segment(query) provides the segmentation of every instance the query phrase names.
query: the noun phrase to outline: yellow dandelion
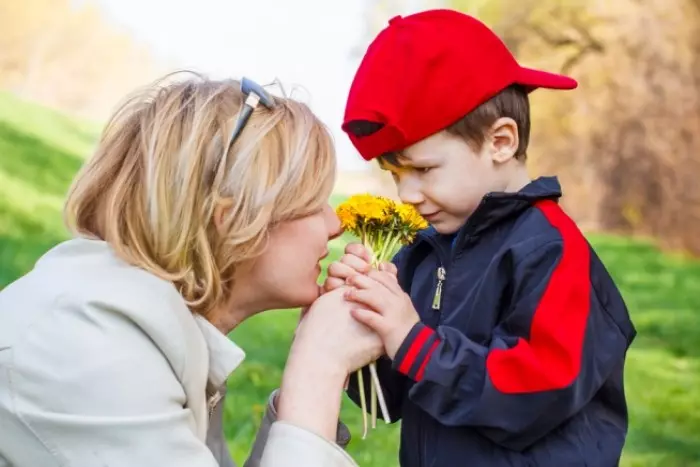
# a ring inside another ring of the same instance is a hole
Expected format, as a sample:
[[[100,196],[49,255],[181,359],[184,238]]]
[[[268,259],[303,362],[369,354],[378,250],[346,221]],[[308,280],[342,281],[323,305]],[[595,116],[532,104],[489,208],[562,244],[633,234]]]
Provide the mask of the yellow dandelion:
[[[358,225],[358,221],[356,212],[354,210],[353,206],[344,203],[339,206],[336,210],[336,214],[337,214],[341,222],[342,227],[345,231],[354,232]]]
[[[387,210],[388,205],[385,198],[365,194],[351,197],[348,201],[353,207],[358,217],[366,223],[383,223],[388,221],[389,217]]]
[[[403,204],[397,206],[396,211],[402,224],[410,230],[415,231],[422,230],[428,227],[428,223],[418,212],[413,205],[401,203]]]
[[[389,198],[367,194],[358,194],[350,197],[336,208],[336,212],[345,230],[358,236],[364,245],[373,252],[372,265],[376,267],[382,262],[389,261],[401,245],[411,243],[419,230],[427,228],[428,224],[420,215],[413,205],[394,202]],[[376,373],[376,367],[373,362],[369,367],[372,380],[371,406],[372,426],[375,427],[376,413],[376,402],[377,397],[385,422],[390,423],[386,406]],[[364,430],[362,438],[364,439],[367,431],[366,406],[364,391],[361,391],[361,400]],[[357,377],[361,380],[362,374],[360,370]],[[360,383],[360,387],[364,387],[364,383]]]

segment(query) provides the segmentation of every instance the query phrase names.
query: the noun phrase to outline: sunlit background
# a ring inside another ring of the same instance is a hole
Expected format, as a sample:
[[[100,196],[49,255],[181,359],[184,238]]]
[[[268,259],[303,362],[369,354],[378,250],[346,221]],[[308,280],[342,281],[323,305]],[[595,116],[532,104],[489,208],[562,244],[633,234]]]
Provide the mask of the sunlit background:
[[[532,176],[558,174],[564,186],[563,206],[578,221],[619,284],[640,334],[627,359],[626,380],[630,412],[630,431],[622,466],[700,467],[700,166],[700,0],[347,0],[195,0],[0,0],[0,289],[30,269],[40,254],[67,237],[59,213],[68,184],[94,145],[102,123],[125,93],[173,70],[190,69],[218,77],[249,77],[261,83],[280,82],[287,93],[308,103],[334,133],[340,166],[334,201],[359,190],[395,195],[391,181],[374,165],[363,162],[340,129],[347,92],[355,70],[371,38],[393,17],[433,7],[449,7],[476,14],[496,30],[524,64],[570,74],[581,84],[574,92],[535,91],[532,96],[533,133],[528,157]],[[246,362],[230,381],[232,397],[226,403],[226,435],[237,463],[244,462],[267,395],[278,385],[296,315],[287,311],[260,315],[235,330],[232,336],[249,353]],[[398,426],[379,426],[365,441],[359,439],[361,420],[357,410],[346,401],[342,414],[356,437],[349,449],[361,466],[397,466]],[[330,261],[340,253],[345,239],[334,242]]]
[[[201,0],[194,2],[162,2],[135,0],[98,0],[112,19],[129,28],[137,38],[149,45],[156,55],[183,67],[203,71],[215,77],[239,76],[246,75],[261,83],[272,82],[276,77],[287,87],[298,87],[294,95],[308,102],[334,132],[339,149],[342,169],[362,169],[366,167],[350,149],[348,141],[339,132],[344,106],[344,97],[349,86],[357,56],[356,50],[363,39],[365,8],[362,1],[337,2],[317,0],[281,1],[235,1]]]

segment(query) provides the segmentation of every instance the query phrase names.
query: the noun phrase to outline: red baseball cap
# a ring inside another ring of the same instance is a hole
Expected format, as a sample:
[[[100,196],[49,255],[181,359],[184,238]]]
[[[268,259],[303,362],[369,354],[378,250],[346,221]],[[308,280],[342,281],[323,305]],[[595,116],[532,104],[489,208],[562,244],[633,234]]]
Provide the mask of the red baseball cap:
[[[353,144],[366,161],[388,152],[398,151],[449,126],[510,85],[520,84],[529,92],[537,88],[572,89],[577,88],[577,82],[570,77],[520,66],[501,39],[483,23],[469,15],[448,9],[439,9],[426,11],[403,17],[395,16],[370,45],[353,80],[347,102],[342,128],[349,136]],[[349,130],[353,121],[368,121],[380,124],[382,128],[368,136],[357,136]]]

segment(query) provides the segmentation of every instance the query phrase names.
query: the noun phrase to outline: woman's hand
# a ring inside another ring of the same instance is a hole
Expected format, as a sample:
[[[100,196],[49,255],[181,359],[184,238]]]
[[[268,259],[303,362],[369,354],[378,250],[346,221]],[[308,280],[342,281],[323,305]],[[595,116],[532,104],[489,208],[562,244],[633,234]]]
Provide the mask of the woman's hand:
[[[380,271],[372,271],[366,275],[357,275],[348,279],[348,284],[354,287],[346,289],[345,295],[347,299],[357,303],[358,307],[353,310],[353,317],[381,336],[387,355],[393,360],[399,348],[409,333],[420,319],[409,295],[404,292],[398,282],[395,275]]]
[[[305,313],[297,329],[292,352],[307,358],[313,354],[313,361],[317,364],[321,363],[342,372],[346,375],[362,367],[379,357],[383,352],[383,347],[379,336],[374,332],[353,318],[350,310],[357,308],[357,304],[344,299],[345,286],[325,294],[315,301]]]
[[[330,264],[328,268],[328,276],[323,285],[323,291],[326,292],[336,289],[346,284],[347,279],[358,274],[367,274],[371,269],[371,260],[372,254],[370,250],[360,243],[349,243],[345,249],[345,253],[341,259]],[[396,266],[390,262],[379,264],[378,269],[396,275],[397,271]]]
[[[278,419],[309,430],[333,442],[336,434],[344,383],[349,374],[378,358],[383,352],[383,345],[378,335],[351,317],[351,311],[358,304],[349,302],[343,298],[345,286],[325,294],[315,301],[305,314],[297,330],[284,373],[278,400]]]

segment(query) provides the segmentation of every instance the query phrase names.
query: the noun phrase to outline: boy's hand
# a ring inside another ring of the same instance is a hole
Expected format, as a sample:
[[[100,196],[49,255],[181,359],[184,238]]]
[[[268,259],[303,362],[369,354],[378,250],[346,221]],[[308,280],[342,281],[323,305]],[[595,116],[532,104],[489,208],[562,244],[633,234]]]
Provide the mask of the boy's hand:
[[[348,278],[347,283],[353,287],[346,291],[346,298],[369,308],[356,308],[352,310],[353,317],[379,334],[384,344],[387,355],[392,359],[414,325],[419,322],[419,317],[413,305],[410,297],[401,288],[394,274],[383,271],[372,270],[366,275],[354,275]]]
[[[371,269],[371,253],[362,243],[349,243],[345,249],[345,253],[340,260],[330,264],[328,268],[328,276],[323,286],[323,292],[328,292],[346,284],[347,279],[352,276],[360,274],[367,274]],[[394,263],[382,263],[379,267],[380,270],[387,271],[396,275],[397,271]]]

